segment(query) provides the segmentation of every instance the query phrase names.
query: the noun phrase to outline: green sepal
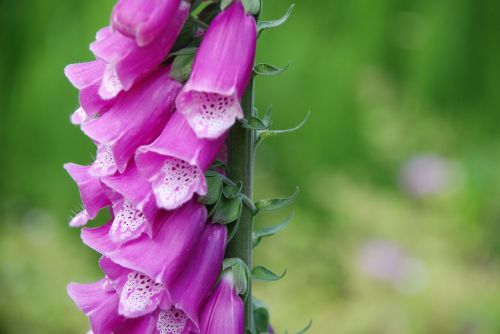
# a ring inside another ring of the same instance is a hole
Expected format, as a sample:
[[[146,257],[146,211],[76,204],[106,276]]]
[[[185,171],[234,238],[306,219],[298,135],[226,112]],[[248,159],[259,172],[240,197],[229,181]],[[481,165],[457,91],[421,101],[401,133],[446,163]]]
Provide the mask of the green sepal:
[[[285,268],[284,272],[280,275],[278,275],[273,272],[269,269],[263,266],[258,265],[253,268],[251,273],[252,277],[253,280],[262,281],[275,281],[279,280],[285,276],[287,271]]]
[[[295,5],[296,4],[292,4],[288,9],[286,13],[280,18],[276,20],[268,21],[264,21],[258,22],[257,28],[259,34],[264,30],[278,27],[282,25],[287,21],[291,14]]]
[[[242,208],[242,203],[241,199],[237,197],[235,198],[227,198],[222,196],[216,205],[216,207],[212,217],[212,222],[219,224],[228,224],[233,222],[237,220],[240,216]]]
[[[209,175],[211,176],[206,176],[207,190],[207,194],[204,196],[200,196],[198,199],[199,202],[206,205],[212,205],[216,204],[219,200],[221,195],[223,186],[222,182],[218,176],[214,175]]]
[[[251,275],[247,265],[239,258],[228,258],[223,260],[223,271],[230,270],[232,271],[234,282],[235,288],[238,294],[244,297],[245,301],[248,296],[249,286],[249,282],[251,278]]]
[[[257,214],[258,210],[257,210],[253,201],[246,195],[241,191],[237,194],[237,196],[247,208],[251,211],[253,215]],[[236,186],[237,184],[226,176],[217,172],[213,170],[210,170],[205,173],[206,176],[211,175],[216,175],[220,178],[224,185],[232,186]]]
[[[304,334],[311,328],[312,324],[312,319],[307,326],[301,330],[295,333],[296,334]],[[285,331],[285,334],[288,334],[288,331]]]
[[[192,67],[194,60],[194,54],[185,54],[176,56],[172,64],[170,72],[170,77],[180,82],[184,82],[187,81],[191,73]]]
[[[243,186],[242,182],[241,181],[237,183],[232,185],[225,184],[223,188],[223,193],[225,197],[229,199],[233,199],[237,197],[241,193]]]
[[[256,205],[257,210],[268,211],[270,211],[280,209],[288,206],[293,203],[293,202],[297,197],[299,193],[299,188],[297,187],[295,191],[291,196],[283,198],[265,199],[255,202],[255,207]]]
[[[278,75],[284,72],[289,66],[289,64],[288,64],[282,68],[279,68],[273,65],[272,65],[265,63],[255,64],[253,71],[254,74],[256,75],[271,76]]]
[[[168,55],[170,57],[182,55],[193,55],[197,53],[198,47],[194,47],[190,46],[181,49],[177,51],[173,52]]]
[[[252,299],[252,307],[254,319],[255,328],[257,333],[267,333],[269,328],[270,320],[270,316],[269,311],[267,305],[263,302],[254,297]]]
[[[267,130],[269,128],[269,124],[266,124],[264,120],[259,118],[260,117],[251,116],[251,117],[247,119],[243,119],[240,121],[243,127],[249,129],[259,131]]]
[[[221,0],[220,2],[220,6],[221,10],[223,10],[229,6],[234,0]]]
[[[257,140],[257,144],[268,138],[283,134],[290,133],[294,132],[302,128],[307,122],[310,116],[310,112],[309,110],[306,116],[302,121],[301,123],[294,127],[289,129],[279,130],[264,130],[259,132],[259,136]]]
[[[259,245],[263,238],[269,237],[274,235],[279,232],[283,229],[290,223],[293,218],[293,213],[292,213],[281,223],[275,226],[259,230],[252,233],[252,248],[254,248]]]

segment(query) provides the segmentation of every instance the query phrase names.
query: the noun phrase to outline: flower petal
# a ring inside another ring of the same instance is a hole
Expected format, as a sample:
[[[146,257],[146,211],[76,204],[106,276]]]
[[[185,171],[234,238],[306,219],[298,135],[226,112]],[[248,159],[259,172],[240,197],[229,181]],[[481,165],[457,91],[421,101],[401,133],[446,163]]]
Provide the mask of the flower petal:
[[[147,146],[140,147],[136,155],[136,161],[139,171],[152,183],[157,205],[168,210],[174,209],[191,199],[194,193],[205,195],[207,188],[204,173],[214,160],[224,143],[225,135],[215,140],[199,139],[194,133],[182,115],[174,113],[161,134],[153,143]]]
[[[77,184],[79,188],[82,201],[87,214],[91,219],[95,218],[100,209],[101,209],[112,204],[106,194],[104,186],[100,183],[99,179],[93,176],[89,173],[90,169],[89,166],[83,166],[71,163],[68,163],[63,166]]]
[[[92,139],[110,150],[117,168],[122,173],[125,169],[129,160],[133,157],[136,150],[139,146],[147,144],[154,140],[160,133],[174,109],[174,100],[182,85],[168,77],[169,67],[157,71],[118,101],[111,109],[99,118],[87,122],[82,125],[82,130]],[[103,175],[110,175],[109,171],[103,171]],[[109,168],[105,163],[101,169]]]
[[[161,34],[174,18],[181,0],[120,0],[114,7],[111,20],[113,28],[128,37],[135,39],[139,46],[145,46],[155,39]]]

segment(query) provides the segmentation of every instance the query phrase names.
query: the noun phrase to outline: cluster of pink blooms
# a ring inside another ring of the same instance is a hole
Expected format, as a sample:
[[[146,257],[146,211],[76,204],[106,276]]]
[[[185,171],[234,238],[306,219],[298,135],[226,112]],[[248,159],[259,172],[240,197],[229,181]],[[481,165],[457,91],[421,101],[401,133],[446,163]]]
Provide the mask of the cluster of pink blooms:
[[[221,272],[227,241],[226,226],[210,223],[205,206],[199,203],[197,197],[207,194],[207,186],[204,174],[223,148],[228,130],[243,115],[239,101],[250,79],[255,54],[256,38],[256,24],[252,15],[247,13],[240,1],[236,0],[213,19],[206,31],[199,32],[203,37],[195,58],[189,80],[184,84],[171,78],[168,56],[190,13],[191,3],[185,0],[120,0],[114,7],[110,25],[98,31],[90,49],[96,57],[94,61],[69,65],[65,70],[66,75],[79,92],[80,105],[71,118],[97,146],[96,160],[89,166],[66,164],[65,168],[79,187],[84,209],[69,222],[72,227],[83,226],[104,208],[110,207],[111,222],[99,227],[82,229],[82,241],[102,255],[100,266],[105,276],[97,282],[89,284],[70,283],[67,291],[76,304],[90,318],[92,334],[145,333],[171,334],[190,333],[213,334],[240,334],[244,333],[243,304],[235,289],[231,271]]]

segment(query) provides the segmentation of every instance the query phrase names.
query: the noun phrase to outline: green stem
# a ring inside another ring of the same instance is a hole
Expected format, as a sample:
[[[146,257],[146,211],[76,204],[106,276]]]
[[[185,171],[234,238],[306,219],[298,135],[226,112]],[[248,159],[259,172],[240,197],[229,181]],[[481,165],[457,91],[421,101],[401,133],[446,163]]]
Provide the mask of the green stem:
[[[227,143],[228,147],[228,155],[229,177],[236,182],[241,181],[243,185],[243,193],[252,200],[253,186],[254,155],[255,141],[255,131],[244,128],[239,122],[232,127]],[[236,257],[242,259],[251,270],[252,266],[252,231],[253,213],[247,206],[243,206],[238,229],[228,246],[226,256],[228,258]],[[241,103],[245,118],[249,119],[249,117],[254,116],[254,84],[252,80],[249,84],[247,89],[242,99]],[[252,296],[251,291],[252,285],[250,280],[249,285],[249,294],[245,304],[245,323],[247,329],[254,333],[254,325],[252,307]]]

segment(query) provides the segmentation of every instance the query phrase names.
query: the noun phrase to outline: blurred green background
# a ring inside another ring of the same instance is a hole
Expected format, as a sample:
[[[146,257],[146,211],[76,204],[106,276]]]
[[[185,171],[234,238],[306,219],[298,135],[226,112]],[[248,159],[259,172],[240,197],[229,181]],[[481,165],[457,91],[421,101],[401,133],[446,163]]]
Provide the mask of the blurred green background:
[[[276,283],[256,283],[255,294],[269,304],[277,331],[300,329],[311,319],[315,322],[310,333],[461,333],[500,333],[500,144],[499,139],[500,103],[500,2],[495,0],[319,0],[299,1],[287,25],[264,33],[259,41],[258,60],[281,66],[290,62],[291,66],[281,77],[257,78],[258,107],[261,111],[274,104],[274,128],[294,127],[310,109],[313,115],[301,132],[267,140],[259,149],[256,170],[256,197],[268,197],[291,193],[296,185],[301,186],[301,195],[295,206],[295,221],[279,236],[264,241],[256,253],[256,262],[279,271],[288,267],[287,277]],[[69,123],[69,115],[77,106],[77,93],[62,75],[65,64],[92,59],[88,47],[96,30],[107,23],[113,0],[62,1],[58,0],[0,0],[0,106],[0,333],[85,333],[88,323],[65,294],[65,286],[69,280],[84,282],[100,277],[96,261],[99,256],[79,242],[79,231],[67,227],[68,217],[79,209],[78,191],[62,168],[63,162],[89,163],[95,151],[91,142]],[[266,1],[262,17],[269,20],[283,15],[290,3],[286,1]],[[283,213],[259,215],[258,226],[277,223],[293,209]]]

